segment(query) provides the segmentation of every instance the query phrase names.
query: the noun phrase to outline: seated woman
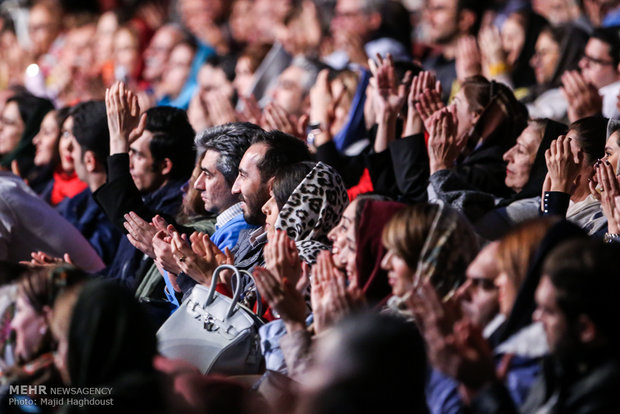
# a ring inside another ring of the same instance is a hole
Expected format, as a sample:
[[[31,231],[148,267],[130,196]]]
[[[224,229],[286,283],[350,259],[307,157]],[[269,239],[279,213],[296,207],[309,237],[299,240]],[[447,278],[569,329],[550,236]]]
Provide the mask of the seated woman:
[[[504,184],[506,170],[502,156],[510,148],[527,124],[527,112],[524,106],[518,102],[509,88],[502,84],[490,81],[481,76],[474,76],[465,80],[450,107],[442,109],[438,92],[425,87],[418,97],[410,95],[408,118],[424,119],[425,129],[432,134],[438,118],[443,113],[453,120],[450,136],[436,139],[429,138],[428,149],[421,127],[406,127],[407,136],[401,139],[389,138],[380,145],[379,139],[375,141],[375,154],[369,157],[369,169],[375,191],[407,200],[425,200],[429,174],[445,170],[451,170],[472,188],[501,197],[509,195],[510,191]],[[435,83],[432,77],[421,73],[428,84]],[[446,138],[456,143],[456,147],[447,147]]]
[[[96,401],[91,405],[99,407],[113,404],[116,412],[141,412],[164,413],[170,412],[171,393],[166,390],[163,375],[156,371],[153,364],[157,351],[155,331],[140,305],[124,287],[108,281],[92,280],[84,285],[79,291],[73,291],[60,298],[54,309],[54,333],[60,351],[56,363],[62,368],[64,385],[74,387],[110,387],[108,394],[98,393],[87,397]],[[68,404],[64,412],[82,412],[78,405]]]
[[[15,344],[14,355],[16,363],[3,373],[3,383],[13,385],[39,385],[56,386],[61,385],[58,373],[54,368],[54,350],[51,332],[49,326],[52,308],[55,300],[63,291],[86,280],[86,274],[80,270],[72,267],[40,267],[27,270],[18,282],[18,291],[15,314],[10,325],[15,334]],[[26,405],[35,404],[33,400],[38,396],[12,394],[7,386],[2,392],[0,403],[1,412],[19,412],[18,407],[8,401],[13,398],[26,401]],[[38,407],[45,412],[51,411],[54,407],[42,407]]]
[[[487,339],[488,345],[493,351],[492,359],[499,379],[505,382],[515,403],[519,405],[523,402],[540,371],[541,358],[548,353],[548,346],[542,325],[533,321],[532,316],[535,307],[534,292],[541,277],[541,268],[546,256],[557,246],[568,239],[577,238],[586,238],[585,233],[572,223],[546,216],[520,224],[499,241],[497,252],[497,262],[499,274],[495,282],[497,287],[500,313],[505,318],[503,322]],[[462,407],[456,383],[442,374],[446,374],[460,381],[459,373],[455,373],[456,364],[449,369],[441,363],[446,361],[445,356],[433,358],[440,350],[436,346],[443,341],[430,339],[437,333],[442,337],[447,333],[436,331],[442,327],[434,325],[433,314],[428,305],[433,302],[441,308],[440,297],[431,298],[431,291],[427,288],[421,290],[418,295],[412,295],[413,309],[415,316],[421,320],[429,349],[429,353],[436,369],[428,386],[429,405],[444,407]],[[440,317],[439,321],[447,326],[453,327],[465,320],[458,321]],[[450,387],[453,392],[447,392]]]
[[[556,215],[567,218],[587,231],[589,235],[604,232],[607,226],[607,220],[602,210],[600,201],[591,194],[589,183],[595,175],[595,163],[605,155],[605,138],[608,119],[599,116],[583,118],[572,123],[566,136],[562,136],[552,143],[546,157],[548,171],[543,188],[542,196],[541,209],[544,215]]]
[[[438,171],[430,176],[429,197],[430,201],[440,201],[448,204],[462,213],[474,224],[478,233],[489,240],[498,238],[517,222],[538,216],[538,199],[547,171],[545,153],[553,140],[567,131],[566,125],[547,119],[529,121],[527,126],[518,138],[514,146],[504,153],[503,158],[507,162],[505,184],[513,193],[506,197],[497,197],[492,194],[474,190],[458,175],[449,169]]]
[[[25,179],[35,192],[40,193],[47,182],[45,179],[39,180],[39,173],[34,165],[35,149],[32,140],[39,131],[44,116],[53,109],[53,105],[49,100],[37,97],[25,92],[9,98],[2,112],[0,127],[0,168],[17,171],[21,177]]]
[[[584,31],[573,25],[566,25],[557,27],[548,26],[541,31],[536,42],[535,51],[529,63],[534,69],[537,84],[531,88],[529,95],[523,100],[527,105],[530,118],[549,118],[561,122],[568,122],[568,103],[560,88],[562,75],[567,71],[578,69],[578,63],[583,55],[588,36]]]
[[[41,197],[53,206],[57,205],[66,198],[70,198],[80,193],[88,186],[80,180],[74,170],[74,161],[71,154],[72,144],[71,137],[73,128],[72,121],[66,121],[70,111],[69,106],[58,110],[51,110],[43,119],[39,133],[32,139],[36,149],[34,163],[41,171],[41,177],[48,179],[47,183],[40,193]]]
[[[382,257],[385,251],[380,241],[381,230],[395,212],[405,207],[404,204],[377,200],[378,196],[359,196],[346,208],[338,225],[330,231],[329,238],[333,243],[333,252],[324,251],[320,253],[312,270],[311,292],[310,296],[314,331],[318,333],[332,325],[363,302],[377,310],[384,307],[391,293],[386,271],[381,268],[378,257]],[[277,267],[258,268],[254,273],[259,292],[281,318],[261,328],[261,340],[264,345],[267,369],[286,373],[290,378],[302,381],[311,355],[309,349],[311,337],[306,330],[307,308],[303,294],[303,285],[297,281],[309,275],[297,275],[291,269],[298,268],[299,264],[287,268]],[[347,292],[341,291],[338,295],[333,289],[338,284],[343,285],[348,284]],[[334,312],[335,303],[343,306]]]
[[[423,279],[430,281],[440,297],[450,297],[465,280],[465,270],[478,252],[478,240],[468,222],[454,210],[443,206],[425,203],[419,203],[407,207],[395,213],[382,231],[382,242],[387,251],[381,261],[381,267],[388,272],[388,277],[394,300],[391,304],[402,307],[406,299]]]

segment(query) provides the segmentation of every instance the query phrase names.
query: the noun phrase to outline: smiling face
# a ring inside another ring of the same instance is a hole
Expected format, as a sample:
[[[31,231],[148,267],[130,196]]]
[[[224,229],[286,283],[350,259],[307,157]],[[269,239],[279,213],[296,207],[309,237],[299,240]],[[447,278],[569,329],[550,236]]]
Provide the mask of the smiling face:
[[[41,166],[47,165],[53,162],[57,154],[57,148],[59,133],[59,129],[56,120],[56,111],[50,111],[43,119],[38,133],[33,139],[33,143],[36,147],[36,151],[34,161],[34,165]]]
[[[510,188],[517,193],[521,191],[529,179],[531,168],[534,162],[542,137],[542,133],[538,127],[534,125],[529,125],[517,139],[517,143],[503,155],[503,159],[508,162],[507,166],[505,182],[506,186]]]
[[[355,240],[355,231],[354,227],[356,210],[359,200],[356,199],[349,204],[345,209],[337,226],[334,227],[328,234],[328,238],[332,243],[332,258],[336,266],[341,269],[345,269],[347,262],[355,260],[355,249],[351,242]]]
[[[269,198],[269,186],[267,181],[263,181],[258,165],[262,160],[268,148],[266,144],[262,143],[258,143],[250,146],[244,154],[239,166],[239,173],[232,188],[232,193],[239,195],[242,202],[241,207],[243,211],[246,222],[250,224],[261,225],[265,224],[265,216],[261,209]]]
[[[620,147],[618,143],[620,139],[620,129],[611,134],[606,143],[605,148],[605,153],[604,160],[608,161],[614,169],[615,173],[618,174],[618,163],[620,156]]]
[[[73,129],[73,117],[69,116],[64,122],[62,126],[61,135],[59,145],[59,153],[61,162],[61,166],[62,170],[66,173],[73,173],[74,171],[73,144],[74,145],[75,138],[72,131]]]

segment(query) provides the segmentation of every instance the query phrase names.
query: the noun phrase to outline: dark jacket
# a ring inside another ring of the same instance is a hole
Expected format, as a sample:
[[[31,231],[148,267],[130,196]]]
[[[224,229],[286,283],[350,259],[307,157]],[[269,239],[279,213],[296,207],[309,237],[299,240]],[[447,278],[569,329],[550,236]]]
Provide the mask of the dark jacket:
[[[121,237],[122,233],[112,224],[103,211],[95,201],[90,190],[88,188],[72,198],[65,199],[57,208],[60,214],[64,217],[79,230],[90,243],[97,252],[107,266],[109,266],[115,256]]]
[[[149,221],[158,213],[171,222],[181,205],[182,199],[181,187],[183,183],[179,180],[169,180],[163,187],[143,196],[135,185],[129,171],[129,154],[116,154],[108,157],[108,178],[106,183],[95,192],[93,196],[110,220],[119,229],[125,233],[124,224],[124,214],[134,210],[143,220]],[[116,255],[106,272],[109,277],[119,281],[132,290],[136,288],[140,279],[138,274],[140,269],[147,270],[152,260],[131,245],[127,238],[122,238]]]

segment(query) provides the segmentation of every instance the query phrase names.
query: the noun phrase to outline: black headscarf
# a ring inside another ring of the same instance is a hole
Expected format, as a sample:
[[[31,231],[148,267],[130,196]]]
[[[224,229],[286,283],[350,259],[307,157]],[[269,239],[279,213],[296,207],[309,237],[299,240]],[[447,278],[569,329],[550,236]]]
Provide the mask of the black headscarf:
[[[24,125],[24,130],[16,147],[9,153],[3,156],[0,160],[0,165],[5,168],[10,169],[12,160],[17,160],[21,174],[25,177],[34,166],[34,162],[35,148],[32,141],[39,131],[42,120],[48,112],[54,109],[52,102],[47,99],[37,97],[25,92],[16,95],[8,99],[6,103],[14,102],[17,104],[20,116]]]
[[[581,238],[587,238],[585,231],[575,224],[565,220],[561,220],[550,227],[533,256],[529,264],[527,273],[523,282],[518,291],[516,299],[510,314],[505,322],[489,339],[493,346],[497,346],[509,338],[518,331],[532,323],[532,315],[536,307],[535,300],[535,293],[541,278],[541,270],[545,259],[552,250],[562,243],[570,239]]]
[[[533,68],[530,65],[530,60],[535,52],[535,44],[542,29],[549,25],[548,21],[542,16],[530,10],[523,10],[514,13],[521,14],[525,22],[525,37],[523,46],[512,68],[511,73],[513,84],[515,88],[532,86],[536,84],[536,80]]]
[[[74,309],[69,329],[67,365],[72,386],[81,387],[91,387],[118,382],[123,376],[137,373],[154,373],[153,359],[157,352],[155,331],[140,305],[125,288],[107,281],[95,280],[86,284],[79,296]]]
[[[545,156],[545,152],[550,146],[551,142],[567,132],[568,128],[565,124],[549,119],[544,119],[546,123],[542,139],[537,151],[534,162],[531,168],[528,180],[520,192],[500,202],[498,206],[505,206],[517,200],[534,197],[540,195],[547,172],[547,168]]]

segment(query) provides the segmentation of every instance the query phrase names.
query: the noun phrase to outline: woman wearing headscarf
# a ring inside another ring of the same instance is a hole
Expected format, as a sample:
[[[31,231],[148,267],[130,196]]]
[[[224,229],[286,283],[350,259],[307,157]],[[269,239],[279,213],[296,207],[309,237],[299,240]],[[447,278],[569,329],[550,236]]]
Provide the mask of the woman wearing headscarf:
[[[567,127],[563,124],[550,120],[532,120],[518,138],[514,146],[504,153],[503,158],[507,162],[505,184],[513,193],[506,197],[498,197],[492,194],[474,190],[456,174],[451,170],[441,170],[430,176],[429,195],[430,200],[439,200],[462,212],[475,226],[477,231],[485,238],[495,239],[508,230],[514,223],[538,216],[537,200],[532,200],[540,195],[547,170],[545,159],[545,153],[553,140],[567,132]]]
[[[558,27],[547,27],[541,31],[536,42],[536,50],[529,63],[534,68],[537,84],[531,88],[530,93],[523,101],[527,103],[528,112],[531,118],[549,118],[561,122],[567,122],[567,114],[568,104],[560,88],[562,75],[567,71],[578,69],[578,63],[582,56],[589,36],[581,29],[573,25],[567,25]]]
[[[112,402],[114,412],[137,412],[164,413],[168,412],[168,405],[162,376],[155,371],[153,360],[157,352],[157,343],[154,329],[140,305],[125,288],[119,285],[104,280],[95,280],[86,284],[79,294],[71,316],[67,339],[67,353],[66,366],[71,387],[91,388],[110,387],[111,392],[107,394],[87,394],[82,397],[96,402],[82,406],[68,405],[62,408],[64,413],[99,412]]]
[[[422,132],[389,142],[387,150],[374,154],[368,158],[370,175],[376,191],[404,200],[418,200],[427,198],[428,176],[448,169],[473,189],[493,194],[499,197],[509,196],[510,192],[504,182],[506,172],[503,154],[510,148],[527,124],[527,112],[525,107],[517,101],[511,90],[503,84],[488,80],[481,76],[473,76],[464,81],[452,104],[437,114],[433,105],[419,106],[419,114],[427,124],[426,129],[431,131],[427,144]],[[443,136],[434,132],[439,130],[431,126],[432,122],[443,122],[442,117],[452,120],[452,128]],[[436,91],[426,89],[421,101],[429,102],[438,96]]]
[[[39,131],[43,119],[48,112],[54,109],[52,104],[49,100],[37,97],[26,92],[22,92],[8,99],[0,118],[0,167],[7,170],[17,167],[20,176],[26,180],[36,193],[40,193],[48,181],[40,182],[34,162],[35,154],[35,147],[32,141]]]

